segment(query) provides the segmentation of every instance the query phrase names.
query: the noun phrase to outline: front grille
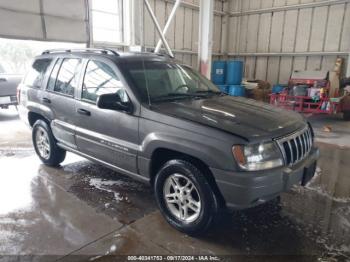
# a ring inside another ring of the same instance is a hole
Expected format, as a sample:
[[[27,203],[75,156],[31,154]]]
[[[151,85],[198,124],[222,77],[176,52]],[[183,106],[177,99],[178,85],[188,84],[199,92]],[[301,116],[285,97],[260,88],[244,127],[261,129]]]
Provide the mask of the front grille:
[[[306,158],[310,152],[313,144],[313,139],[311,131],[309,127],[306,128],[291,135],[278,139],[277,138],[277,142],[283,155],[286,165],[292,165]]]

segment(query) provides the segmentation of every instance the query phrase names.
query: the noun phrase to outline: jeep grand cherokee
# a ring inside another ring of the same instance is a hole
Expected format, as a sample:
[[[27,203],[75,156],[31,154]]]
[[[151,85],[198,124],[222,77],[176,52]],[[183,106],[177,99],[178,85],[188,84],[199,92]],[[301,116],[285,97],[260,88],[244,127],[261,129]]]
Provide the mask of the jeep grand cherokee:
[[[311,127],[300,114],[275,108],[252,100],[225,95],[207,79],[191,68],[165,56],[147,53],[120,53],[105,49],[88,49],[84,50],[56,50],[46,51],[35,59],[32,67],[20,86],[20,114],[32,127],[32,139],[37,154],[43,163],[57,167],[64,159],[67,150],[142,181],[148,182],[153,186],[157,203],[166,220],[178,230],[191,234],[203,233],[212,223],[221,206],[238,209],[251,207],[268,201],[297,184],[305,185],[314,174],[319,150],[313,146],[314,135]]]

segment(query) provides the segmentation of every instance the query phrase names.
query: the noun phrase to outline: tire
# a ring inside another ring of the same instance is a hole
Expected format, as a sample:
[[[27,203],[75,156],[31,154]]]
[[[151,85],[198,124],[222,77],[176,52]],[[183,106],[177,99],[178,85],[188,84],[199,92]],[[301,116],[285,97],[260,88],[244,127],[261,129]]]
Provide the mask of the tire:
[[[344,111],[343,114],[343,119],[346,121],[350,121],[350,111]]]
[[[209,183],[200,170],[192,164],[183,160],[170,160],[159,171],[155,179],[154,187],[157,204],[162,214],[170,225],[180,231],[189,235],[196,236],[204,234],[213,224],[218,213],[218,201]],[[175,193],[176,188],[180,188],[182,187],[181,192]],[[184,206],[181,212],[176,212],[180,210],[180,205]],[[168,202],[165,198],[165,195],[168,195]],[[186,192],[184,185],[188,185]],[[185,208],[187,211],[187,218],[185,215]]]
[[[57,146],[56,141],[49,126],[45,121],[41,120],[37,120],[33,126],[32,133],[32,139],[33,143],[36,153],[42,162],[46,165],[55,167],[64,161],[66,155],[66,151],[62,149]]]

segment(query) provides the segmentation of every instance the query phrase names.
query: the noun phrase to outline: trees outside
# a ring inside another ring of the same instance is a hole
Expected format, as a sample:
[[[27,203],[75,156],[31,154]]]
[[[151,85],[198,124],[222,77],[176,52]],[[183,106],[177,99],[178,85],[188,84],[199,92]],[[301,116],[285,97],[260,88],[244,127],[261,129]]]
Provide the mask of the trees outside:
[[[23,74],[28,66],[31,60],[35,55],[35,50],[27,44],[22,42],[16,43],[12,43],[8,41],[0,42],[0,62],[5,71],[8,73]]]

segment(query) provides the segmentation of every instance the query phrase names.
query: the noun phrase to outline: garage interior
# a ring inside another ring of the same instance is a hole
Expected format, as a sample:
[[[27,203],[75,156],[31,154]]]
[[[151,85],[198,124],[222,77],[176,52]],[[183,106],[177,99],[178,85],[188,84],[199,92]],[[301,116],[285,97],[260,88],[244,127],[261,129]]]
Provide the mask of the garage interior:
[[[123,52],[158,52],[174,55],[175,59],[197,70],[212,81],[226,70],[226,61],[240,61],[243,67],[240,86],[244,87],[246,97],[300,112],[313,125],[316,143],[321,152],[315,176],[305,188],[297,186],[281,195],[279,199],[250,209],[227,212],[218,225],[205,236],[196,238],[180,233],[167,224],[158,210],[151,187],[70,153],[59,169],[47,167],[36,157],[32,142],[31,131],[20,119],[15,106],[0,109],[0,261],[104,261],[127,260],[129,255],[185,255],[200,255],[240,261],[262,261],[350,261],[350,121],[346,121],[342,99],[347,96],[346,89],[350,84],[350,0],[58,0],[0,0],[0,69],[11,63],[11,57],[6,57],[3,43],[28,43],[38,55],[47,48],[110,48]],[[318,100],[318,106],[299,109],[300,105],[293,100],[285,102],[282,90],[301,79],[306,81],[326,81],[335,91],[328,104]],[[217,85],[226,88],[230,85],[219,80]],[[225,68],[215,68],[223,61]],[[12,69],[12,74],[22,74]]]

